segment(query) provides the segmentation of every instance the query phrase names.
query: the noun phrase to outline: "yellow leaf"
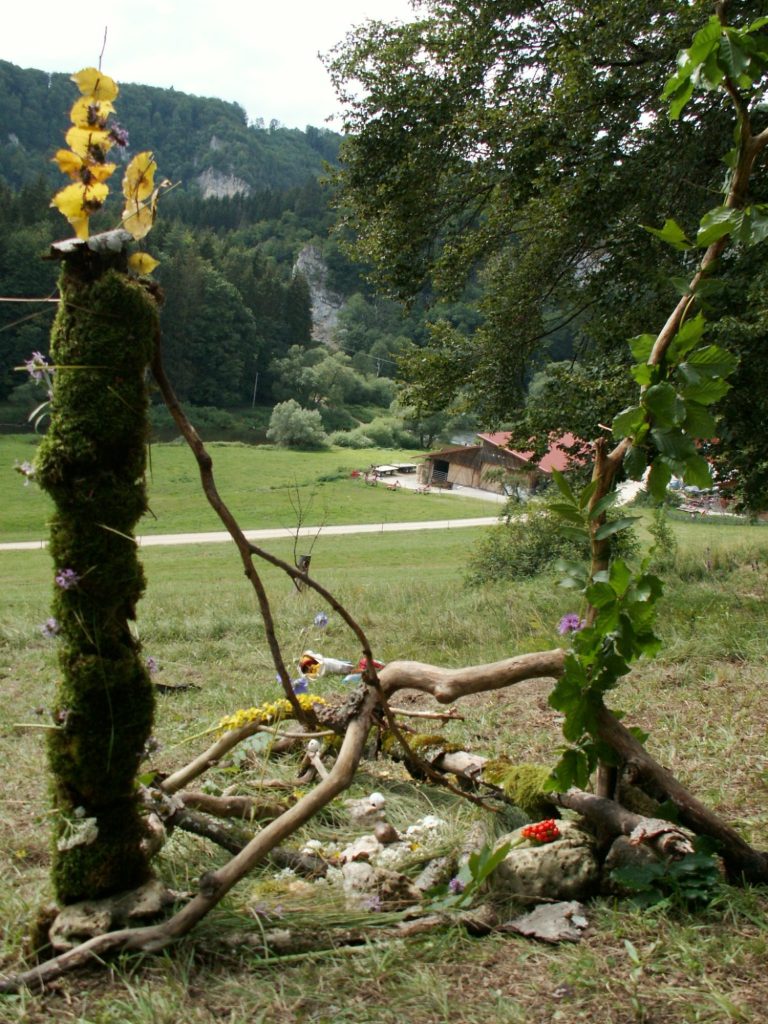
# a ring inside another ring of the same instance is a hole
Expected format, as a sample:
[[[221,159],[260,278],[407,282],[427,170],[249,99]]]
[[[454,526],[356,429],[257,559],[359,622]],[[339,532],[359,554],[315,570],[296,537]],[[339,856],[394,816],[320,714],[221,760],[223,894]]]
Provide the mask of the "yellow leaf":
[[[108,101],[95,101],[91,96],[85,96],[77,100],[72,107],[70,113],[70,118],[74,125],[84,128],[102,128],[109,115],[115,111],[112,103]]]
[[[67,143],[76,154],[84,159],[92,155],[91,150],[97,148],[105,152],[111,147],[110,135],[108,131],[74,126],[67,131],[65,138]]]
[[[67,186],[56,194],[50,205],[58,208],[71,224],[80,238],[88,238],[88,218],[90,214],[102,206],[109,192],[108,186],[99,182],[88,185],[77,183]]]
[[[143,252],[136,252],[128,260],[128,266],[136,275],[149,275],[160,263],[147,253]]]
[[[146,236],[153,226],[155,218],[155,211],[150,204],[134,204],[127,204],[122,216],[123,226],[137,241]]]
[[[113,100],[118,96],[119,88],[113,79],[94,68],[85,68],[70,77],[76,83],[82,95],[91,97],[96,100]]]
[[[86,187],[83,183],[76,183],[67,186],[60,190],[53,198],[51,205],[57,207],[63,215],[69,219],[80,214],[83,210]]]
[[[52,162],[56,162],[60,171],[65,174],[74,179],[79,179],[83,166],[83,160],[77,155],[69,150],[61,149],[56,152]]]
[[[127,167],[123,182],[123,194],[128,201],[140,202],[150,196],[154,187],[154,174],[157,168],[152,152],[146,151],[136,155]]]
[[[100,182],[104,181],[113,174],[116,168],[116,164],[112,163],[106,163],[104,164],[93,164],[89,165],[88,170],[93,180]]]

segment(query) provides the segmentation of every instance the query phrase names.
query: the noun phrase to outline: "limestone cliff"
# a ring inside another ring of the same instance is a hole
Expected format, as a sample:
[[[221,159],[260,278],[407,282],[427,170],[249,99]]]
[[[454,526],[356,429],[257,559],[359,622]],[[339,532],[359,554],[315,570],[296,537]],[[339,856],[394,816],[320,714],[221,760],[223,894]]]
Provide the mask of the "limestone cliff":
[[[329,289],[327,283],[328,271],[319,247],[310,243],[305,246],[298,255],[294,268],[298,272],[302,273],[309,285],[311,301],[312,321],[312,336],[314,340],[326,344],[332,343],[340,311],[344,303],[343,297]]]

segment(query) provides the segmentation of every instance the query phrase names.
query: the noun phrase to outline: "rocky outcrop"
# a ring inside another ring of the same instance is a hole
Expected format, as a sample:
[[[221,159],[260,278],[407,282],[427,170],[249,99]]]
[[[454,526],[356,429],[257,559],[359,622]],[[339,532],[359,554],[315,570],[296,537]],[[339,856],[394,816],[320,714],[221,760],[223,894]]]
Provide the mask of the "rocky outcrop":
[[[338,294],[329,289],[327,282],[328,270],[319,247],[308,243],[298,255],[294,268],[304,276],[308,283],[310,291],[312,318],[312,334],[313,340],[327,344],[332,342],[339,315],[345,300]]]
[[[207,168],[197,177],[196,181],[203,199],[229,197],[239,194],[249,194],[251,190],[249,185],[243,180],[231,174],[225,174],[212,168]]]

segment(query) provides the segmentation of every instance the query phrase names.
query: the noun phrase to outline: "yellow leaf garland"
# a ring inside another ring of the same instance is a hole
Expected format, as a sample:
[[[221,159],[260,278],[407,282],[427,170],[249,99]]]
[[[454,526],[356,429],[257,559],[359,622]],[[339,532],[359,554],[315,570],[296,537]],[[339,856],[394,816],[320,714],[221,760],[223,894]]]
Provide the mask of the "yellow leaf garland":
[[[119,89],[114,80],[95,68],[85,68],[71,76],[81,94],[71,107],[70,114],[71,125],[65,136],[69,149],[59,149],[53,159],[60,171],[73,181],[54,195],[51,205],[59,209],[73,227],[78,238],[85,239],[89,236],[89,216],[103,206],[109,192],[106,181],[115,171],[117,165],[106,161],[112,145],[127,146],[127,133],[118,125],[107,126]],[[127,167],[123,183],[123,191],[126,201],[121,224],[136,239],[144,238],[154,224],[159,191],[167,182],[155,188],[154,177],[157,167],[152,153],[146,150],[133,158]],[[130,270],[138,274],[150,274],[158,263],[146,253],[137,253],[129,261]]]

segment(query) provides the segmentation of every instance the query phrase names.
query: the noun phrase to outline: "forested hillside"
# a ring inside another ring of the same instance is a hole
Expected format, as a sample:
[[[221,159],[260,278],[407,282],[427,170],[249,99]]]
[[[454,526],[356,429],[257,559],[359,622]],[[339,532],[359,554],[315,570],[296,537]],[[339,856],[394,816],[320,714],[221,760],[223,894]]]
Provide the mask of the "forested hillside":
[[[339,218],[325,173],[338,156],[340,136],[309,125],[305,131],[249,123],[239,105],[146,86],[121,84],[116,117],[130,138],[124,160],[144,148],[155,152],[160,174],[174,185],[163,197],[150,248],[161,264],[154,274],[165,294],[162,323],[167,366],[182,399],[200,406],[223,408],[265,406],[293,398],[307,408],[320,410],[326,430],[352,429],[373,416],[389,414],[400,355],[427,342],[428,321],[443,317],[463,332],[471,331],[478,321],[471,300],[430,309],[420,300],[408,314],[397,302],[376,296],[365,280],[364,268],[350,260],[334,230]],[[42,259],[52,241],[67,236],[71,229],[48,204],[62,177],[51,158],[62,142],[76,88],[66,75],[27,70],[0,61],[0,296],[37,298],[54,294],[57,266]],[[0,403],[11,399],[18,408],[5,428],[20,426],[38,398],[16,368],[34,351],[47,352],[49,327],[55,306],[2,303],[0,313]],[[298,256],[309,249],[322,263],[326,286],[336,307],[331,331],[313,329],[312,299],[307,280],[297,269]],[[94,231],[114,226],[119,213],[108,208],[92,218]],[[419,439],[428,440],[447,417],[416,424]],[[379,427],[378,440],[386,444],[392,426]],[[359,417],[345,410],[357,405]]]

